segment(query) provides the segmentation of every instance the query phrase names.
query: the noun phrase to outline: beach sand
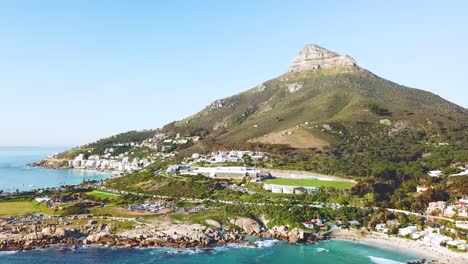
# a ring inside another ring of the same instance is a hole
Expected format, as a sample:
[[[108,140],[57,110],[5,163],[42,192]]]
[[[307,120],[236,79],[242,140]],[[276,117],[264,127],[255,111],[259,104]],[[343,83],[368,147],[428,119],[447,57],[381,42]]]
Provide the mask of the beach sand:
[[[387,235],[375,232],[367,232],[363,233],[362,231],[354,230],[342,230],[338,231],[334,231],[333,236],[338,239],[352,240],[353,241],[360,242],[374,246],[382,247],[410,253],[420,258],[430,259],[432,263],[447,264],[468,264],[468,253],[462,253],[454,252],[445,247],[438,246],[422,241],[416,241]]]

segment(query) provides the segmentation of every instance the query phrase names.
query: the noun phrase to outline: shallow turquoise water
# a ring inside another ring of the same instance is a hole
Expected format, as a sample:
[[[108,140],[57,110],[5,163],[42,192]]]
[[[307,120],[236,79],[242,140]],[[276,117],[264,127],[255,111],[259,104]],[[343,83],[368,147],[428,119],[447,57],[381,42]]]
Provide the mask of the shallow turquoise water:
[[[205,264],[258,263],[284,263],[291,264],[314,263],[338,263],[361,264],[371,263],[386,264],[404,263],[408,261],[417,259],[418,257],[403,253],[374,247],[368,245],[341,240],[332,240],[313,245],[293,245],[283,242],[270,243],[262,241],[263,247],[256,248],[234,247],[220,247],[210,252],[184,250],[180,251],[175,249],[120,249],[98,248],[81,248],[74,252],[60,252],[55,249],[50,249],[11,253],[0,253],[0,263],[27,263],[31,264],[40,263],[61,263],[76,264],[80,263],[125,264],[130,263],[134,264],[157,263],[180,264],[192,264],[201,263]]]
[[[108,177],[109,173],[101,173],[89,171],[71,170],[52,170],[28,166],[26,165],[55,153],[65,150],[67,148],[21,147],[0,147],[0,190],[6,191],[25,190],[49,187],[55,187],[66,184],[77,184],[89,179],[98,180]]]

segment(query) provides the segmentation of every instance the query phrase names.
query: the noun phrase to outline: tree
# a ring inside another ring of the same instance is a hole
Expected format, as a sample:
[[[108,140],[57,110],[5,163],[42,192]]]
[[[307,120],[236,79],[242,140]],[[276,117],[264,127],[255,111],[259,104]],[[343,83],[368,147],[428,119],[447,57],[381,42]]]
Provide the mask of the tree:
[[[242,158],[244,162],[247,166],[251,166],[253,165],[253,161],[250,155],[244,154]]]

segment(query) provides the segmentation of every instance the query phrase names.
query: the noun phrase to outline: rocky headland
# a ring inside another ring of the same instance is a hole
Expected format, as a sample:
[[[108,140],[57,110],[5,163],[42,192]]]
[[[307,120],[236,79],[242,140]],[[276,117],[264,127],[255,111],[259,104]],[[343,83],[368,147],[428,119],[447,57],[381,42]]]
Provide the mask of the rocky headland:
[[[296,228],[290,229],[286,226],[276,226],[270,229],[266,229],[258,222],[249,218],[241,217],[229,220],[229,224],[224,225],[214,220],[206,220],[206,225],[187,223],[162,223],[155,226],[147,224],[137,224],[132,229],[118,232],[113,229],[113,224],[100,224],[93,220],[88,220],[87,224],[76,226],[69,222],[58,225],[38,222],[34,223],[5,223],[0,226],[0,251],[13,251],[30,250],[48,247],[54,245],[59,245],[58,250],[75,250],[81,246],[97,245],[111,247],[122,247],[126,248],[141,247],[203,248],[233,244],[256,247],[256,244],[246,240],[245,236],[252,236],[282,240],[292,243],[313,243],[318,240],[328,239],[329,234],[318,235]]]

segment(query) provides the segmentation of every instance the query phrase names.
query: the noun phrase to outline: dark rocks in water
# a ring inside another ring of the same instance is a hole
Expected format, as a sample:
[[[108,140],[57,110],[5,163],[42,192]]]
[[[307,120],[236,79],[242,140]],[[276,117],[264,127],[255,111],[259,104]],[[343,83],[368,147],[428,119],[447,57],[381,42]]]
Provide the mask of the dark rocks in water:
[[[424,258],[422,258],[416,261],[410,261],[406,263],[408,264],[426,264],[427,262],[425,261],[428,261]]]
[[[66,252],[68,249],[64,247],[59,247],[57,250],[57,251],[62,252]]]

